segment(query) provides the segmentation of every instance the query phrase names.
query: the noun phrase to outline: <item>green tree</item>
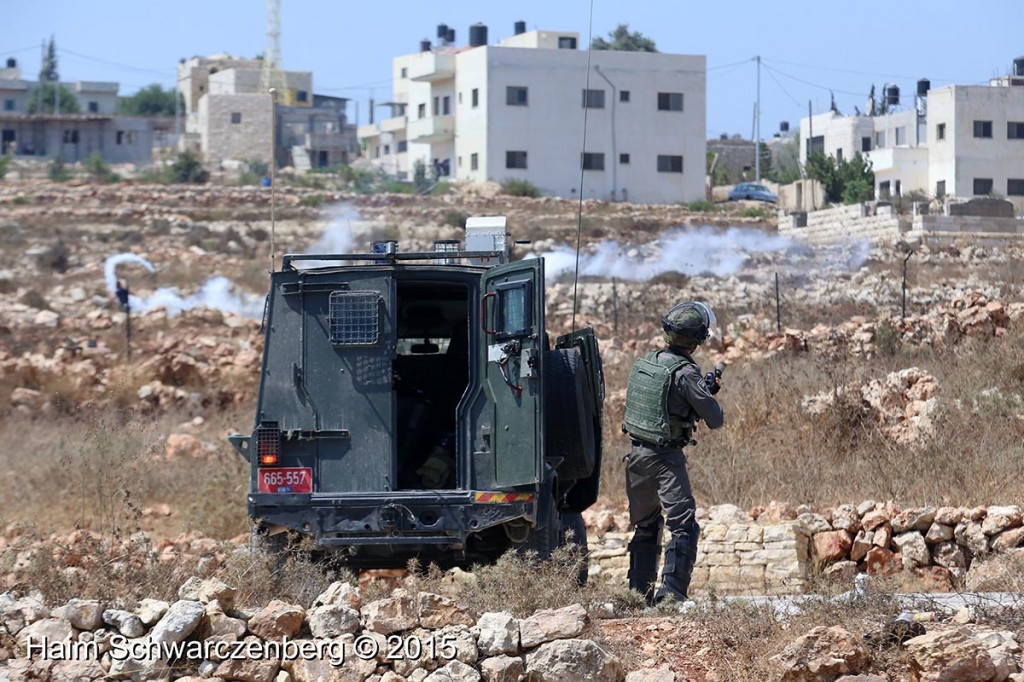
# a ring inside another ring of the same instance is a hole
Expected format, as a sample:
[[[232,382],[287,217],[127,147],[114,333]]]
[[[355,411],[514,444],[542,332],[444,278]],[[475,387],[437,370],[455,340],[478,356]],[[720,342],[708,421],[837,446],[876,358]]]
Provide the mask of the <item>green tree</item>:
[[[176,93],[173,89],[164,89],[159,84],[154,83],[139,90],[133,95],[120,99],[120,110],[122,114],[137,116],[175,116],[175,96],[179,101],[180,112],[184,110],[184,103],[180,93]]]
[[[850,160],[836,160],[834,157],[815,152],[807,160],[806,168],[808,176],[821,182],[828,202],[836,204],[840,202],[850,204],[870,200],[874,193],[874,175],[870,161],[858,153]]]
[[[73,91],[61,84],[53,82],[42,82],[38,87],[33,96],[29,99],[27,109],[28,113],[55,113],[57,109],[57,93],[59,90],[59,113],[80,113],[80,106],[78,100]]]
[[[49,179],[58,182],[63,182],[69,180],[72,176],[71,172],[67,167],[62,156],[58,155],[52,158],[48,166],[47,171]]]
[[[39,80],[42,82],[55,82],[59,80],[58,63],[54,38],[51,35],[46,51],[40,73]]]
[[[609,50],[643,52],[658,52],[654,41],[639,32],[630,32],[628,24],[619,24],[614,30],[610,32],[608,41],[600,37],[592,39],[591,49],[598,50]]]

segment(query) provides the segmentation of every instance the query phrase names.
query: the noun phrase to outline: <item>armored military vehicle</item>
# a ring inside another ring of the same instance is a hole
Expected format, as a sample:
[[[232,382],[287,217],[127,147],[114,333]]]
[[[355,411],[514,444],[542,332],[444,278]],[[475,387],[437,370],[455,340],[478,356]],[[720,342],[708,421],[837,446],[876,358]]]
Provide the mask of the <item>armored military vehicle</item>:
[[[287,255],[272,276],[264,322],[265,344],[255,425],[251,434],[230,436],[233,446],[252,464],[248,507],[256,539],[270,546],[303,535],[349,565],[368,567],[403,566],[412,557],[446,566],[492,560],[511,548],[526,548],[547,556],[568,536],[586,542],[580,513],[597,499],[601,463],[601,418],[604,387],[597,340],[589,327],[551,340],[545,329],[544,260],[539,258],[509,259],[512,246],[504,217],[478,217],[467,220],[465,244],[436,241],[431,252],[405,253],[393,242],[375,243],[370,253]]]

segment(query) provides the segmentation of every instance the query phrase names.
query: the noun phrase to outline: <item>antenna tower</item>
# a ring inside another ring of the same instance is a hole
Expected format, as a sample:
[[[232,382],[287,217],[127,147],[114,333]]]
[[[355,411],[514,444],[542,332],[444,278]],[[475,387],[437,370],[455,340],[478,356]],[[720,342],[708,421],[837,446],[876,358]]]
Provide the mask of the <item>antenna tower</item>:
[[[263,58],[260,87],[262,92],[268,92],[271,88],[275,88],[282,104],[292,105],[292,93],[287,87],[284,74],[281,68],[280,36],[281,32],[280,23],[280,0],[267,0],[267,23],[266,46]]]

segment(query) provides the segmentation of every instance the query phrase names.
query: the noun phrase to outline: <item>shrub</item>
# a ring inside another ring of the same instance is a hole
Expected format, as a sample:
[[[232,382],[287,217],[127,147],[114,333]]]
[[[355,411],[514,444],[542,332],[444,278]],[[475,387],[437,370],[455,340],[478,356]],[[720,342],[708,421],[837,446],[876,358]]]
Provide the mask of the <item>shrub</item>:
[[[771,210],[763,207],[749,206],[742,209],[739,215],[746,218],[769,219],[773,217],[773,214]]]
[[[518,196],[536,198],[541,195],[540,189],[535,185],[529,181],[524,179],[510,179],[503,180],[501,184],[502,193],[511,196]]]
[[[47,172],[50,179],[56,182],[63,182],[68,180],[73,176],[67,167],[61,155],[57,155],[49,163]]]
[[[375,191],[382,193],[409,194],[415,194],[417,191],[416,185],[395,180],[388,180],[378,184]]]
[[[178,154],[174,161],[166,171],[166,177],[169,182],[178,183],[205,184],[209,179],[209,172],[203,168],[202,163],[196,155],[189,151],[185,151]]]
[[[684,205],[692,212],[712,212],[716,211],[718,207],[713,202],[706,200],[697,200]]]
[[[11,157],[8,155],[0,156],[0,180],[4,179],[8,171],[11,161]]]
[[[458,228],[462,228],[469,216],[467,213],[457,210],[451,209],[445,211],[442,218],[442,224]]]
[[[98,182],[114,182],[120,179],[118,175],[112,171],[106,162],[98,152],[94,152],[85,160],[85,168],[91,179]]]

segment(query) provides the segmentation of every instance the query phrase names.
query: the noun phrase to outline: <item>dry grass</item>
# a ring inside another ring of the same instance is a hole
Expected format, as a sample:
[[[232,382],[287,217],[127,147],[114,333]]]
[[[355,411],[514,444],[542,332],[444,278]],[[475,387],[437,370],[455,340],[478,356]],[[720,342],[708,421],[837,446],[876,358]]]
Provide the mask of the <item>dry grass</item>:
[[[824,505],[872,499],[893,499],[902,504],[963,505],[1020,503],[1024,495],[1024,421],[1019,416],[1024,405],[1024,329],[1017,327],[1002,339],[972,339],[951,348],[912,348],[893,343],[883,357],[865,360],[840,353],[832,356],[788,355],[728,368],[720,395],[727,417],[726,428],[713,432],[700,428],[695,435],[698,445],[687,449],[691,478],[699,505],[730,503],[750,507],[774,500]],[[889,372],[917,365],[938,380],[940,408],[934,436],[911,446],[895,445],[863,411],[858,401],[838,399],[833,408],[815,419],[800,410],[802,397],[884,376]],[[606,402],[605,444],[602,495],[608,504],[617,505],[624,495],[621,454],[629,446],[619,430],[623,406]],[[606,367],[609,396],[625,387],[629,367]]]

